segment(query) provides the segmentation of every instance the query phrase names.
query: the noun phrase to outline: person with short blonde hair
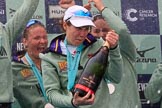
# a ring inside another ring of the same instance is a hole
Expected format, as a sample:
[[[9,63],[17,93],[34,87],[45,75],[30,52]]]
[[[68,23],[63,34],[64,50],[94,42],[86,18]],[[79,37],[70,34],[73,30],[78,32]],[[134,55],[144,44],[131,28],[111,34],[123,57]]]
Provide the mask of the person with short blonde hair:
[[[42,75],[41,66],[41,60],[39,57],[39,53],[44,52],[47,48],[48,43],[47,36],[47,32],[45,26],[41,22],[37,20],[31,19],[27,24],[25,29],[24,29],[22,41],[25,48],[23,54],[20,54],[13,56],[12,65],[13,76],[14,84],[13,89],[15,98],[16,98],[22,108],[53,108],[53,106],[48,103],[48,99],[45,92],[43,85]]]

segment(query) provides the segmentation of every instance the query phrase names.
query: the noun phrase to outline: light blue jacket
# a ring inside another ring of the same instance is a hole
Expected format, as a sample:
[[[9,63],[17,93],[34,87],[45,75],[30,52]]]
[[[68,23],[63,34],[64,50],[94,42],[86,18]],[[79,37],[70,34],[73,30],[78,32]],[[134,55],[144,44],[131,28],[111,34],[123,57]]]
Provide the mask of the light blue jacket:
[[[110,101],[111,107],[109,108],[141,108],[141,103],[139,94],[138,90],[137,81],[137,75],[135,67],[136,53],[136,48],[134,43],[132,39],[129,31],[126,25],[121,19],[121,18],[115,15],[109,8],[105,8],[102,14],[108,23],[111,28],[115,30],[116,34],[117,32],[119,36],[119,42],[120,50],[123,60],[123,69],[122,78],[119,84],[114,84],[115,86],[115,92],[111,95],[110,96]]]
[[[68,75],[67,70],[67,64],[66,59],[67,61],[66,55],[63,54],[60,46],[60,42],[64,40],[65,36],[65,34],[57,37],[52,40],[50,44],[49,51],[49,52],[45,54],[41,54],[40,56],[42,60],[42,69],[44,85],[46,92],[50,102],[57,108],[73,108],[73,106],[71,103],[72,98],[72,94],[71,92],[67,90]],[[120,54],[119,47],[115,48],[117,49],[111,50],[110,49],[109,58],[109,66],[108,66],[104,76],[99,86],[95,95],[96,95],[95,101],[93,105],[79,106],[79,108],[110,108],[109,106],[111,105],[109,92],[108,90],[107,83],[104,79],[108,79],[115,83],[119,83],[121,79],[122,69],[122,59]],[[75,83],[77,82],[89,58],[89,54],[93,54],[102,46],[103,42],[104,41],[98,40],[96,41],[95,37],[91,36],[93,35],[88,34],[87,37],[83,43],[85,47],[82,52],[77,74]]]
[[[26,24],[30,18],[31,18],[37,7],[39,2],[39,0],[24,0],[23,4],[22,5],[16,12],[14,16],[4,25],[1,22],[0,25],[0,103],[8,103],[13,102],[13,80],[12,76],[11,61],[11,47],[14,40],[19,33],[24,29]]]
[[[150,102],[152,104],[160,102],[160,108],[162,108],[162,64],[158,64],[153,73],[149,82],[144,91],[144,93],[147,100],[148,98],[148,102]]]
[[[14,97],[16,98],[19,103],[21,107],[22,108],[44,108],[44,107],[46,104],[47,103],[42,93],[42,91],[38,82],[38,80],[33,71],[31,66],[23,63],[20,59],[21,58],[14,57],[13,61],[12,62],[13,79],[14,83],[13,84]]]

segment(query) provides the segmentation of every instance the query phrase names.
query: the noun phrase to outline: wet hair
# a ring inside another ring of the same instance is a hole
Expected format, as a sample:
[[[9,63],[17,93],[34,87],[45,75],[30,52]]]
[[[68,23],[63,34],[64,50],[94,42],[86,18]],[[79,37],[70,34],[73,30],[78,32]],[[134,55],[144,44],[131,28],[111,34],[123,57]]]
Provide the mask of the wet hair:
[[[66,31],[63,26],[64,22],[65,23],[69,26],[72,25],[70,21],[68,20],[64,21],[62,16],[62,19],[59,20],[59,23],[61,27],[62,31],[62,32],[66,32]]]
[[[99,13],[99,14],[94,15],[92,18],[92,20],[94,22],[98,20],[101,19],[107,22],[105,19],[104,16],[102,16],[102,14]],[[111,28],[109,27],[109,25],[108,25],[109,30],[111,30]],[[90,32],[92,32],[92,28]],[[108,23],[107,23],[108,24]]]
[[[92,21],[94,22],[99,19],[101,19],[105,20],[103,16],[100,14],[95,14],[94,16],[93,14]],[[91,26],[90,32],[92,32],[92,28]]]
[[[70,21],[66,21],[66,23],[69,27],[70,26],[72,25]]]
[[[105,19],[101,14],[97,14],[93,16],[92,19],[93,22],[99,19],[101,19],[105,20]]]

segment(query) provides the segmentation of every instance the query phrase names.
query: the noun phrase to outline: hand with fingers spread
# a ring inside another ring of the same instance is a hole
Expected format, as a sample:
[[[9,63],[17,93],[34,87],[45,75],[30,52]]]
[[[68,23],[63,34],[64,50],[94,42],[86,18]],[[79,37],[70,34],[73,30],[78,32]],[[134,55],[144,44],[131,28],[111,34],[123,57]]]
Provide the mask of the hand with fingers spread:
[[[62,8],[66,9],[71,6],[75,5],[75,1],[73,0],[60,0],[59,3],[59,4]]]
[[[89,3],[93,2],[95,7],[100,11],[102,11],[105,7],[103,2],[101,1],[103,0],[88,0]]]
[[[59,3],[59,4],[62,8],[66,9],[71,6],[75,5],[75,1],[73,0],[60,0]],[[86,10],[91,10],[91,5],[92,4],[88,3],[84,5],[84,8],[88,9]]]

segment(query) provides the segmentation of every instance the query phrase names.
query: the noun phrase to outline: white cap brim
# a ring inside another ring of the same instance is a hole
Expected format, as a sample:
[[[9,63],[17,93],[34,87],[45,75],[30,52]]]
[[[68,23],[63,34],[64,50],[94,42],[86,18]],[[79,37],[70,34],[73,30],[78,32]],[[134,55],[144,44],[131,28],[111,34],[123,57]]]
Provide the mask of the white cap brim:
[[[73,26],[77,27],[90,26],[96,27],[94,23],[91,21],[93,20],[87,17],[73,17],[75,16],[71,17],[69,21],[70,21]]]

